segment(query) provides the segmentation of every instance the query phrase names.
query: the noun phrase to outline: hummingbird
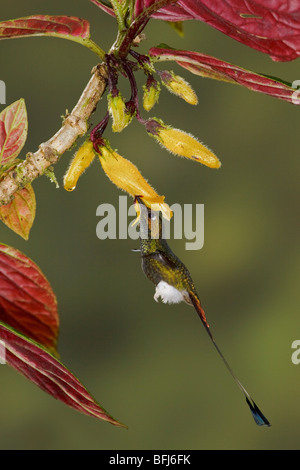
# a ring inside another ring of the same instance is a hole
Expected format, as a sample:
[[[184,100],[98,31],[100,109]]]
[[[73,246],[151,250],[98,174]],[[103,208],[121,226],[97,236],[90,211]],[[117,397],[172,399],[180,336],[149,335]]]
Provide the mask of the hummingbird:
[[[142,269],[145,275],[156,287],[154,296],[154,300],[158,302],[160,298],[164,303],[173,304],[183,302],[194,307],[204,326],[213,344],[226,367],[246,399],[246,400],[256,424],[260,426],[270,426],[269,422],[258,407],[250,395],[235,375],[218,346],[213,336],[196,290],[191,276],[187,268],[171,249],[163,236],[163,224],[162,217],[159,211],[152,210],[144,204],[141,197],[137,196],[134,201],[139,204],[139,217],[138,217],[140,232],[139,236],[140,242],[140,249],[135,251],[140,251]]]

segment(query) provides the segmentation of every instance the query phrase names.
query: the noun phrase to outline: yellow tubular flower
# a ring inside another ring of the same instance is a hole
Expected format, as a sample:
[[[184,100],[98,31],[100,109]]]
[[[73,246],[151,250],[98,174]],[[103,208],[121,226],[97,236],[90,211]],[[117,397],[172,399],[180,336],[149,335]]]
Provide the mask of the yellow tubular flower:
[[[93,143],[87,139],[83,144],[78,150],[75,155],[68,170],[64,177],[64,188],[68,191],[72,191],[75,189],[78,180],[81,175],[92,162],[95,157],[95,153],[93,147]]]
[[[194,105],[198,105],[198,100],[197,96],[195,92],[189,83],[182,78],[182,77],[175,74],[171,71],[162,71],[160,75],[163,85],[171,92],[183,99],[188,103]]]
[[[135,165],[128,160],[124,158],[110,148],[108,144],[100,148],[100,162],[104,171],[108,177],[116,186],[130,194],[134,199],[138,196],[142,198],[144,203],[149,207],[156,211],[160,210],[165,218],[169,220],[172,216],[172,212],[168,205],[164,202],[165,196],[159,196],[156,192],[143,177]]]
[[[220,160],[216,157],[214,153],[201,143],[194,137],[190,134],[178,129],[176,129],[166,125],[157,119],[152,119],[147,122],[146,126],[147,132],[159,142],[165,148],[176,155],[192,159],[192,160],[197,161],[211,168],[219,168],[221,164]]]

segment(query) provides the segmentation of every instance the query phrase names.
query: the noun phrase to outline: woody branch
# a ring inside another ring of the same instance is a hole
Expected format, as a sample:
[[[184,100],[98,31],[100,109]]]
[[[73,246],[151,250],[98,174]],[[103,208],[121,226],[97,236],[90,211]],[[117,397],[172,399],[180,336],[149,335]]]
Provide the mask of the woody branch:
[[[105,65],[101,64],[93,68],[92,72],[92,76],[71,113],[66,116],[60,129],[47,141],[39,145],[39,149],[34,153],[29,152],[24,160],[7,172],[0,182],[0,206],[7,204],[13,199],[15,192],[21,189],[29,183],[45,173],[50,166],[57,163],[63,153],[72,147],[77,138],[83,136],[88,130],[88,120],[95,109],[106,88],[107,82],[107,74]]]

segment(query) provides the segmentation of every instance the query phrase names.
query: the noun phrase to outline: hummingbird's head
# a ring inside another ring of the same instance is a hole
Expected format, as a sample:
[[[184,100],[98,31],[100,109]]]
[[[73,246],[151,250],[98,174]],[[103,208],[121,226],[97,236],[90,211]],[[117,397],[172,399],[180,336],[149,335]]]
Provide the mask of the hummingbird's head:
[[[158,239],[162,237],[162,223],[161,216],[159,211],[155,211],[144,204],[141,197],[136,197],[136,201],[139,205],[139,209],[140,215],[139,213],[140,236],[141,239]]]

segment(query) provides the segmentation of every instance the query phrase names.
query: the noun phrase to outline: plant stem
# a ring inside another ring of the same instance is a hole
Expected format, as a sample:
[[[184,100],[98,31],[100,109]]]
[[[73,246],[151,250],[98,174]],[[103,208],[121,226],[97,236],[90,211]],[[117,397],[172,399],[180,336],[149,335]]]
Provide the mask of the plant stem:
[[[84,45],[97,55],[101,60],[104,60],[106,52],[105,54],[105,52],[100,46],[90,39],[86,39],[81,43]]]
[[[69,40],[77,43],[82,45],[86,47],[96,54],[101,60],[104,60],[105,55],[105,51],[97,44],[92,40],[89,38],[83,38],[79,36],[66,36],[62,34],[54,33],[49,33],[46,35],[50,36]]]
[[[7,172],[0,182],[0,206],[9,203],[13,197],[15,192],[45,173],[50,166],[57,163],[63,153],[71,148],[77,139],[85,134],[88,130],[88,120],[95,109],[105,90],[107,85],[107,72],[105,66],[102,64],[95,67],[92,71],[92,76],[81,95],[77,103],[70,114],[66,116],[60,129],[46,142],[40,144],[39,149],[34,153],[28,153],[25,160],[24,160]]]
[[[122,5],[117,1],[119,0],[111,0],[111,3],[113,7],[114,13],[115,13],[118,24],[119,31],[121,31],[125,29],[126,27],[124,21],[123,14],[123,10]]]
[[[146,26],[152,15],[161,8],[173,3],[177,3],[178,0],[157,0],[148,7],[144,9],[140,15],[133,20],[127,30],[118,31],[122,33],[113,46],[110,52],[114,52],[117,56],[124,59],[128,54],[134,40],[143,30]]]

